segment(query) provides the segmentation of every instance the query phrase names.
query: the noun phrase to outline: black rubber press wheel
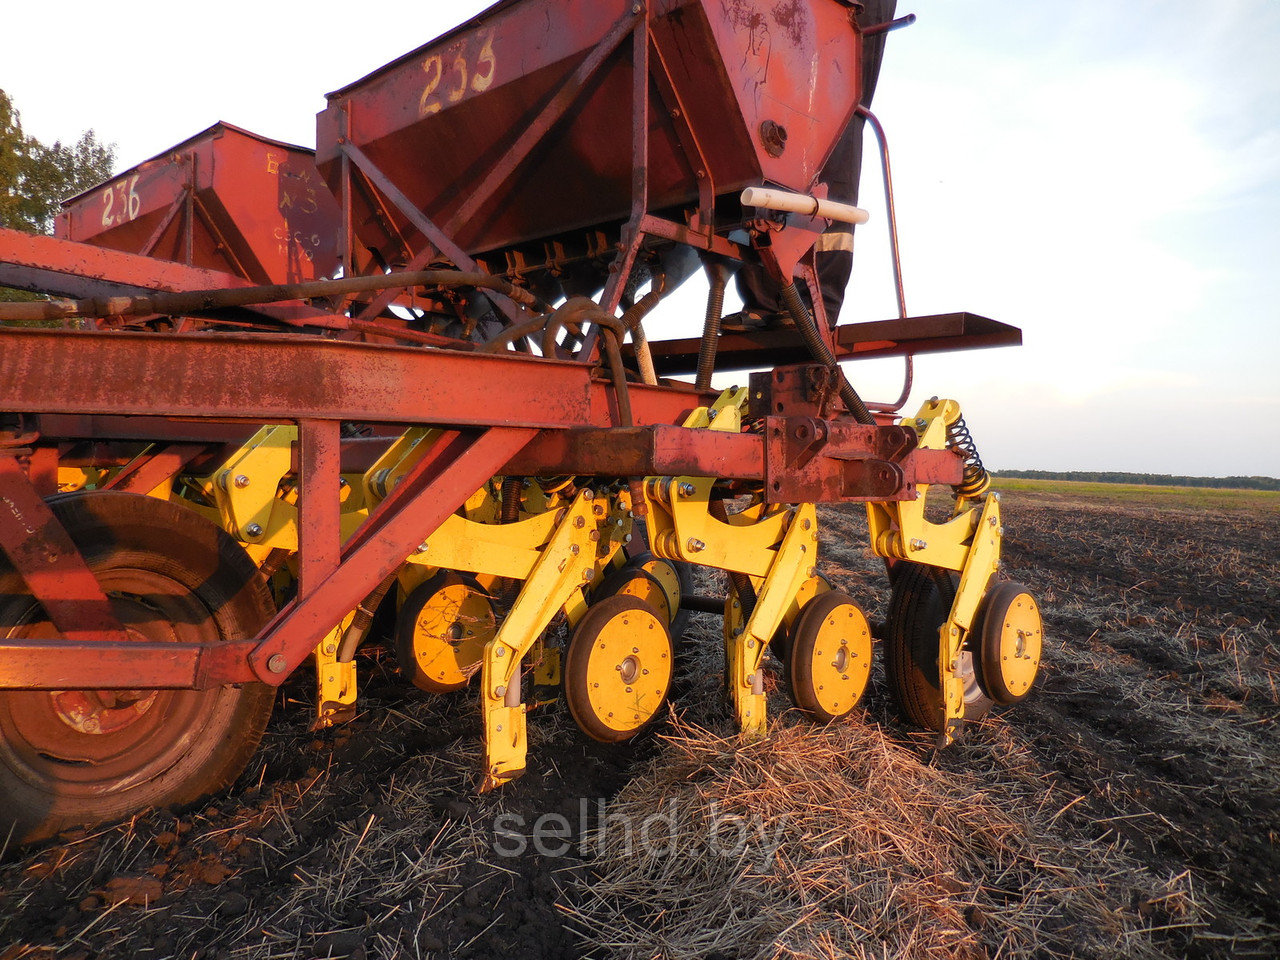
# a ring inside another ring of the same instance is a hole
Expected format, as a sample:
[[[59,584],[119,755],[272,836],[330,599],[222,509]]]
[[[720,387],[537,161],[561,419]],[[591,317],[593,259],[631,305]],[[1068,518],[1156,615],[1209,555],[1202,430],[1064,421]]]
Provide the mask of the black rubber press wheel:
[[[206,690],[125,690],[0,691],[0,846],[41,840],[67,827],[115,821],[150,807],[192,803],[229,785],[238,776],[261,740],[273,705],[274,689],[254,683]],[[273,613],[265,581],[244,550],[224,531],[181,505],[126,493],[90,491],[51,499],[51,508],[82,553],[131,637],[150,642],[206,643],[254,637]],[[0,553],[0,636],[36,638],[56,635],[44,612]]]
[[[920,564],[904,562],[894,580],[888,614],[885,660],[889,682],[897,703],[908,720],[929,730],[941,731],[944,716],[938,658],[939,630],[949,614],[958,586],[958,576],[951,571]],[[965,649],[960,652],[959,666],[965,685],[965,720],[982,719],[994,704],[979,685],[972,651]]]

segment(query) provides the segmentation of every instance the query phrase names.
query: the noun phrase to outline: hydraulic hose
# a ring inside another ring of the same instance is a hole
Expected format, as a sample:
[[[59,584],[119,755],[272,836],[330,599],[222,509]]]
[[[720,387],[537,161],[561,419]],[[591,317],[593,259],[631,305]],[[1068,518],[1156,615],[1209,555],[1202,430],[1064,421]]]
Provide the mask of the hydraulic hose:
[[[781,299],[784,307],[800,332],[810,353],[816,361],[836,371],[839,387],[839,395],[848,410],[860,424],[875,425],[875,419],[844,374],[830,348],[818,332],[815,321],[800,296],[794,282],[789,282],[781,288]]]

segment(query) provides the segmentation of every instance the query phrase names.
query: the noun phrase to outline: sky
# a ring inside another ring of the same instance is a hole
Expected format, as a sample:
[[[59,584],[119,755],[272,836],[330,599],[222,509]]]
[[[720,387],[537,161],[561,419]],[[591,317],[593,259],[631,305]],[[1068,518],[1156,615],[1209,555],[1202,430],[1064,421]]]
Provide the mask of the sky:
[[[996,469],[1115,470],[1207,476],[1280,475],[1280,71],[1280,4],[1270,0],[1127,0],[1049,4],[1010,0],[899,0],[899,13],[916,12],[917,24],[890,35],[873,109],[886,127],[892,157],[908,310],[913,316],[966,310],[1023,328],[1024,347],[919,356],[909,410],[935,394],[959,399],[986,463]],[[283,140],[312,145],[323,96],[421,44],[488,5],[480,0],[382,0],[366,18],[327,4],[301,6],[231,0],[208,6],[153,2],[61,0],[55,4],[11,4],[5,15],[6,34],[42,42],[5,43],[0,82],[21,112],[24,129],[42,140],[73,140],[87,127],[116,146],[120,169],[137,164],[220,119]],[[861,201],[873,217],[860,231],[844,321],[896,317],[877,169],[865,163]],[[655,336],[692,335],[700,329],[704,288],[695,279],[665,304]],[[847,363],[846,371],[865,399],[889,400],[900,390],[900,360]]]

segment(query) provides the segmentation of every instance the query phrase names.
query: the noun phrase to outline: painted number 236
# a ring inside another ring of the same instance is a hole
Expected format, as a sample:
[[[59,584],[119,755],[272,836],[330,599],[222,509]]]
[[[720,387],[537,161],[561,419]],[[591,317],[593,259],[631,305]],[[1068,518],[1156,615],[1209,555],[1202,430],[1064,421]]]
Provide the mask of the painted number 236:
[[[469,90],[482,93],[492,84],[496,70],[496,58],[492,47],[493,37],[489,33],[472,64],[460,49],[447,67],[444,55],[436,54],[428,57],[421,65],[426,77],[426,84],[420,97],[420,116],[428,116],[439,112],[443,107],[443,101],[453,104],[461,100]]]
[[[135,190],[139,177],[136,175],[107,189],[104,195],[104,205],[102,217],[102,226],[107,227],[132,221],[137,217],[140,211],[140,199]]]

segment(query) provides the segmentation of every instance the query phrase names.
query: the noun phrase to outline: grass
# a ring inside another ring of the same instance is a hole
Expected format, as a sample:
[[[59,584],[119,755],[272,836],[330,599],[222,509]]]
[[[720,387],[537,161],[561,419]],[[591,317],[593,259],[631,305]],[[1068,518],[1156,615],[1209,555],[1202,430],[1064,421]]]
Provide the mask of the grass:
[[[1148,485],[1012,478],[994,478],[995,489],[1002,491],[1029,492],[1061,496],[1082,497],[1118,502],[1182,508],[1241,510],[1280,512],[1280,492],[1237,489]]]

